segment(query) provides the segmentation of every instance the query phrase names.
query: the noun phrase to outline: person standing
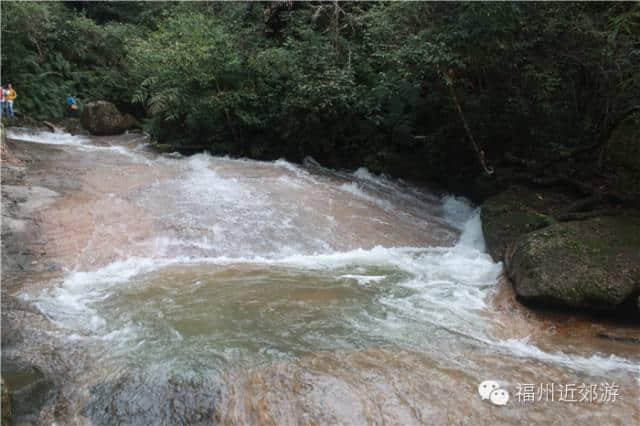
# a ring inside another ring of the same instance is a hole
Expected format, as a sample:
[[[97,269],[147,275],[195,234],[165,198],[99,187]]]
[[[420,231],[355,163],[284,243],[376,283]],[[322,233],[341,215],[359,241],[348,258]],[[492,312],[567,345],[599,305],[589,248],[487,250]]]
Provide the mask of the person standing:
[[[12,84],[9,83],[7,87],[7,92],[5,96],[5,100],[7,105],[7,114],[9,118],[13,118],[14,116],[13,101],[17,98],[17,94],[15,90],[13,89]]]
[[[69,117],[73,117],[77,115],[78,109],[77,101],[73,96],[69,95],[66,100],[67,106],[67,114]]]
[[[5,100],[5,90],[4,86],[0,86],[0,119],[5,113],[5,107],[6,109]]]

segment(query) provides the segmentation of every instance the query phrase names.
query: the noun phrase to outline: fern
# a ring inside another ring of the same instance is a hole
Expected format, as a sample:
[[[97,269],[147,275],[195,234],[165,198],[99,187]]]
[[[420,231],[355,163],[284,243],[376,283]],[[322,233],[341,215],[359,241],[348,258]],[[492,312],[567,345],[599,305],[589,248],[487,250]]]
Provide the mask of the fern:
[[[150,98],[147,104],[149,111],[152,115],[161,115],[167,112],[174,107],[175,107],[178,101],[178,90],[173,88],[171,89],[163,90],[163,91],[152,96]]]

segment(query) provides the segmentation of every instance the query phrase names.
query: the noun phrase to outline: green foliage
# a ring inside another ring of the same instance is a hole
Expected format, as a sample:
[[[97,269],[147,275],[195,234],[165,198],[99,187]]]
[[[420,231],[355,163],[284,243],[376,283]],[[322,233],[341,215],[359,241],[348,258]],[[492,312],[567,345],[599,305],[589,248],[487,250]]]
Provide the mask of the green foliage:
[[[38,118],[58,118],[65,113],[65,98],[72,93],[81,101],[104,99],[120,103],[129,96],[129,79],[126,65],[123,61],[126,39],[140,35],[141,30],[133,25],[114,22],[101,25],[82,14],[69,9],[63,3],[25,2],[2,2],[2,62],[4,83],[11,82],[19,94],[15,106],[17,112]]]
[[[473,176],[480,171],[455,104],[459,104],[474,136],[491,161],[498,163],[505,152],[539,160],[606,138],[628,110],[637,107],[640,90],[640,6],[636,3],[567,3],[253,2],[138,3],[80,2],[64,3],[2,3],[3,76],[11,80],[19,91],[18,109],[37,116],[59,116],[64,96],[70,91],[85,100],[107,99],[147,117],[146,127],[159,141],[178,147],[203,147],[215,152],[271,158],[285,156],[296,161],[309,154],[330,165],[351,167],[364,164],[376,170],[417,178],[455,179]]]

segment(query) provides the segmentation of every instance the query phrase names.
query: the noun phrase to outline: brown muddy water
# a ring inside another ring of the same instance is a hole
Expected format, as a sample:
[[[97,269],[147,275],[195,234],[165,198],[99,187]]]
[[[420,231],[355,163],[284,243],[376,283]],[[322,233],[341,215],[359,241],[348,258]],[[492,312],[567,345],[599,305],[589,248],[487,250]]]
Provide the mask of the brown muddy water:
[[[33,320],[35,313],[12,316],[12,327],[37,327],[38,334],[12,352],[13,359],[46,359],[65,373],[55,383],[56,391],[32,407],[22,407],[23,418],[35,423],[82,424],[444,424],[638,424],[640,394],[638,328],[595,322],[588,318],[533,313],[517,304],[502,277],[502,268],[485,253],[478,211],[464,199],[440,195],[366,172],[345,173],[282,162],[262,162],[197,155],[158,155],[148,151],[143,135],[94,138],[13,129],[9,134],[13,144],[39,158],[25,166],[27,186],[55,191],[28,210],[38,232],[27,233],[21,244],[38,249],[40,270],[8,276],[15,296],[36,306],[47,320]],[[478,387],[487,380],[497,381],[498,390],[482,399]],[[623,336],[615,341],[602,335]],[[3,184],[3,192],[17,189]]]

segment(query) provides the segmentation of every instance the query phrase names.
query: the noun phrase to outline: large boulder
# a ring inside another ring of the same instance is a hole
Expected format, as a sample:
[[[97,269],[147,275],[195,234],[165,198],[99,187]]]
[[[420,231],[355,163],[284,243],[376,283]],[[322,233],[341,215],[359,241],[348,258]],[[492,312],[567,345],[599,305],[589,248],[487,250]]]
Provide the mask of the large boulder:
[[[596,218],[582,221],[559,223],[522,235],[507,251],[505,258],[507,272],[513,283],[516,294],[521,300],[573,308],[623,313],[630,316],[635,320],[640,320],[639,304],[640,286],[640,217],[626,216]]]
[[[482,205],[481,214],[483,232],[489,254],[497,261],[503,260],[506,248],[517,240],[521,235],[550,225],[555,222],[552,215],[555,211],[568,203],[567,197],[562,194],[542,189],[535,190],[520,186],[512,186],[506,190],[486,200]]]
[[[122,115],[114,104],[106,101],[94,101],[86,104],[83,109],[81,117],[81,123],[84,128],[94,135],[112,135],[121,133],[126,130],[139,127],[139,123],[130,114]]]

